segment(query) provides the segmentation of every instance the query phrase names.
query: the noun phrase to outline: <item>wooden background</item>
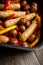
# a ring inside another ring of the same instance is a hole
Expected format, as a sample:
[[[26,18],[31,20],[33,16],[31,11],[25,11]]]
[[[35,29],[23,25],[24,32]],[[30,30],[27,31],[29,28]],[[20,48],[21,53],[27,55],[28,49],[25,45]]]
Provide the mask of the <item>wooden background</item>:
[[[13,52],[9,53],[11,52],[8,53],[4,52],[2,54],[0,50],[0,65],[43,65],[43,47],[35,51],[27,52],[15,52],[11,53]]]

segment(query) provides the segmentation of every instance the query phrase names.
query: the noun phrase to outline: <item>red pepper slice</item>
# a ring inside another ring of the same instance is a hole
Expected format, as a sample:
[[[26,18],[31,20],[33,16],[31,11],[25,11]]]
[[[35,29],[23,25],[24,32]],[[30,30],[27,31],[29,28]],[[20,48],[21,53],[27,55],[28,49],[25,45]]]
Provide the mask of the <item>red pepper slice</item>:
[[[13,14],[9,16],[7,20],[13,19],[15,15],[16,14]]]
[[[6,3],[4,7],[4,11],[8,10],[8,7],[10,3],[10,0],[6,0]]]

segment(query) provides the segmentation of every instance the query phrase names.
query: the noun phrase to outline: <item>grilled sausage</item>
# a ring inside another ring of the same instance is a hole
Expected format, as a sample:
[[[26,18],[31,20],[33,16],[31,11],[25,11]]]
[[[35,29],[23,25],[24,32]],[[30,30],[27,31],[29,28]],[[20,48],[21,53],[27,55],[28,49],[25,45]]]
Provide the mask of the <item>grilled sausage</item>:
[[[17,18],[10,20],[5,21],[5,27],[7,27],[18,23],[21,18],[27,18],[25,19],[30,20],[34,18],[35,17],[35,13],[30,13],[32,14],[25,15],[18,18]]]
[[[36,14],[34,13],[29,13],[31,14],[27,14],[25,17],[25,15],[20,18],[27,18],[25,19],[30,20],[34,18]]]
[[[10,4],[8,8],[10,10],[16,10],[20,9],[20,4],[19,3],[17,4]],[[4,4],[0,4],[0,9],[3,9],[4,8]]]
[[[8,37],[4,35],[0,35],[0,43],[6,43],[10,40],[9,39]]]
[[[8,27],[12,25],[17,24],[20,19],[21,18],[15,18],[17,19],[13,19],[5,21],[5,27]]]
[[[34,31],[37,26],[37,21],[35,19],[32,24],[31,23],[30,27],[26,28],[28,29],[24,31],[20,36],[21,41],[26,41],[29,37]]]
[[[13,14],[14,14],[14,17],[18,17],[26,14],[26,12],[19,11],[21,12],[17,11],[19,12],[15,11],[10,12],[8,11],[0,11],[0,18],[4,18],[8,17]]]

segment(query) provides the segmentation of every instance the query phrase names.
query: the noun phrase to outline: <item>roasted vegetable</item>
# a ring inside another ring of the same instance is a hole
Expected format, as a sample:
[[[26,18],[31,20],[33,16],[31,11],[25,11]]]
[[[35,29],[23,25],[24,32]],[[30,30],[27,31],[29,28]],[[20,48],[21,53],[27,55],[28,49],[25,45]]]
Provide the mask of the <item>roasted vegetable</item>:
[[[41,27],[41,17],[37,14],[36,13],[36,17],[38,28],[39,30]]]
[[[0,30],[3,30],[4,28],[1,24],[0,26]]]
[[[38,44],[40,37],[40,35],[41,31],[40,33],[41,27],[41,18],[40,14],[38,10],[38,4],[36,2],[28,3],[28,1],[24,0],[2,0],[2,3],[0,0],[0,44],[4,43],[7,44],[5,43],[10,43],[12,45],[16,46],[20,46],[32,48],[36,45]]]
[[[31,34],[29,38],[28,39],[29,42],[32,42],[36,39],[36,35],[35,34]]]
[[[16,25],[9,27],[2,30],[0,30],[0,34],[6,33],[7,32],[17,27]]]
[[[4,7],[4,11],[8,10],[8,6],[10,5],[10,0],[6,0],[6,3]]]
[[[11,3],[15,3],[13,4],[18,3],[21,1],[19,0],[11,0]]]
[[[28,42],[28,46],[31,48],[35,46],[39,41],[40,37],[40,30],[37,34],[37,37],[35,41],[30,44]]]
[[[12,45],[18,46],[18,39],[16,38],[10,38],[9,43],[14,44]]]
[[[28,47],[28,43],[27,42],[23,42],[22,45],[22,46],[27,47]]]

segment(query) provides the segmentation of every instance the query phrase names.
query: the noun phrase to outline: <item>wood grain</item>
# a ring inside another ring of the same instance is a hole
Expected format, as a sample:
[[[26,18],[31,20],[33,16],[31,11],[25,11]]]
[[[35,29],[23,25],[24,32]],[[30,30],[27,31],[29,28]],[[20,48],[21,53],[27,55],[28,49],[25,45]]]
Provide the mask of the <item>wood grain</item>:
[[[9,55],[10,54],[6,55],[1,55],[0,58],[0,65],[40,65],[40,64],[37,59],[34,53],[35,52],[30,52],[28,53],[16,53]]]
[[[40,63],[40,65],[43,65],[43,48],[41,49],[40,49],[36,51],[35,50],[35,54],[37,58]]]
[[[25,52],[13,52],[12,54],[12,50],[10,54],[8,52],[6,53],[5,51],[5,54],[3,50],[3,53],[0,53],[0,65],[43,65],[43,48],[41,49],[39,49],[35,51],[27,52],[23,53]],[[10,50],[9,49],[9,51],[10,51]]]

